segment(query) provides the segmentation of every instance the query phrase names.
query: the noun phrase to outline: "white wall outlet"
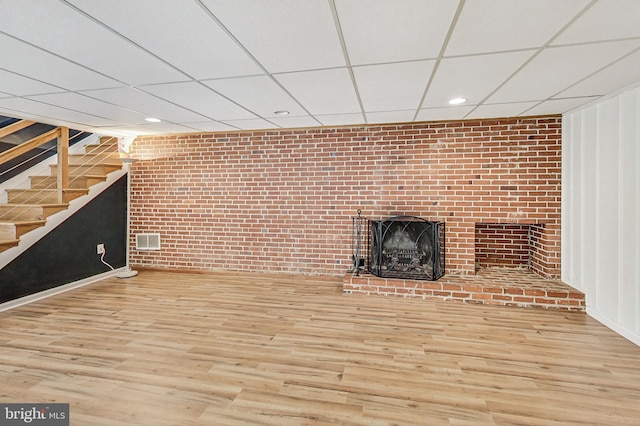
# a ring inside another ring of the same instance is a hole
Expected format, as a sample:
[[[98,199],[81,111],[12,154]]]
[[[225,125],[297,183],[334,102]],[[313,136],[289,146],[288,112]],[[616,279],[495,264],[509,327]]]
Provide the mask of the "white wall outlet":
[[[105,253],[105,248],[104,244],[98,244],[97,247],[97,254],[101,254]]]

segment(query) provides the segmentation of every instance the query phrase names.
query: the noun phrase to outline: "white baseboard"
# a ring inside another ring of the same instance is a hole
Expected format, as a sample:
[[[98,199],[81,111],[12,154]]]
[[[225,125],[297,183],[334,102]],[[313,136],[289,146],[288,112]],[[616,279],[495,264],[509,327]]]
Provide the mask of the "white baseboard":
[[[8,310],[40,300],[68,291],[91,284],[104,279],[114,276],[126,268],[120,268],[74,282],[66,284],[26,296],[0,304],[0,312]]]
[[[587,306],[586,311],[587,314],[596,320],[620,335],[640,347],[640,335],[637,333],[628,329],[622,325],[610,319],[603,315],[598,311],[594,309]]]

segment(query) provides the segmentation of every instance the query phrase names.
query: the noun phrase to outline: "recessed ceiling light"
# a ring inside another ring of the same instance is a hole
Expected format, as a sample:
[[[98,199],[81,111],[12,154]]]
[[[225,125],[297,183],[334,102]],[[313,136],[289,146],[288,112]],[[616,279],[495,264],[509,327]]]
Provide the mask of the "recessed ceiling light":
[[[454,98],[448,101],[450,102],[447,102],[451,105],[458,105],[467,102],[467,99],[465,98]]]
[[[145,118],[146,121],[153,123],[160,123],[161,121],[160,119],[149,117],[150,118]]]
[[[274,114],[283,116],[285,115],[289,115],[289,111],[281,110],[277,111],[275,111]]]

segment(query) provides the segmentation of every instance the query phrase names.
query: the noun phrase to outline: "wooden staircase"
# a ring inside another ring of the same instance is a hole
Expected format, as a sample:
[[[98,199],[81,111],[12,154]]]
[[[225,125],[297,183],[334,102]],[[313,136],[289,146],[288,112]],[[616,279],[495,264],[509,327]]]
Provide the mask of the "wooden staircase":
[[[69,187],[63,191],[63,200],[59,203],[57,188],[57,165],[51,165],[51,176],[30,176],[30,189],[10,189],[6,191],[8,202],[0,205],[0,252],[18,245],[21,236],[37,228],[45,225],[48,217],[63,210],[67,209],[71,200],[88,194],[90,187],[107,179],[107,174],[122,169],[122,163],[119,158],[117,143],[117,138],[107,137],[101,137],[99,145],[86,145],[84,154],[70,154],[68,170],[69,176]]]

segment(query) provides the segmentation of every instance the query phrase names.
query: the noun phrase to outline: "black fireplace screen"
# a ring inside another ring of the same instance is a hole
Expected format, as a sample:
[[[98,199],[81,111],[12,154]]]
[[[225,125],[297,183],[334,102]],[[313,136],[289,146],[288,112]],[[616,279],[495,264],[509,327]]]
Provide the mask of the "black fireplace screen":
[[[430,280],[436,280],[444,275],[445,255],[445,231],[443,222],[434,222],[412,216],[398,216],[380,220],[367,220],[368,271],[379,277]]]

